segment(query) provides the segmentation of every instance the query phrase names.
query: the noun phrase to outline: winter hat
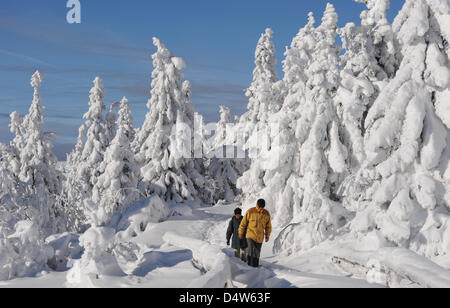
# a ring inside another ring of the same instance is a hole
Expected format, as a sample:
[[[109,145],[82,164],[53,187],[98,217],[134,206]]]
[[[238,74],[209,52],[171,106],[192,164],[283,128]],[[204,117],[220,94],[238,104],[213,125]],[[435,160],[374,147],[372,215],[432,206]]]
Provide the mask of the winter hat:
[[[237,207],[234,211],[235,215],[237,215],[240,214],[238,215],[242,214],[242,209],[238,208]]]
[[[265,209],[265,200],[263,199],[259,199],[257,202],[258,207],[263,209],[264,207]]]

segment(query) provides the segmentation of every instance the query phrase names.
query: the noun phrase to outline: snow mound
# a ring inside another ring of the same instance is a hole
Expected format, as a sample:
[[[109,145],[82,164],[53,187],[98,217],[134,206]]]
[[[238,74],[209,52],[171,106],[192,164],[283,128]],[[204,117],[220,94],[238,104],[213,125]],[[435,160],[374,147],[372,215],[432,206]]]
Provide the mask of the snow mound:
[[[94,281],[107,276],[125,276],[125,274],[119,266],[115,257],[112,253],[115,243],[115,230],[111,228],[101,227],[90,227],[80,238],[80,245],[85,249],[81,259],[76,261],[71,269],[66,275],[67,283],[72,286],[77,285],[85,287],[92,287],[96,285]]]
[[[79,235],[68,233],[63,233],[50,236],[46,239],[46,243],[55,251],[53,258],[50,259],[48,263],[50,267],[54,270],[58,271],[62,271],[67,270],[67,266],[69,261],[80,257],[82,253],[82,249],[79,243]]]
[[[231,287],[231,266],[228,257],[224,254],[219,246],[213,245],[196,239],[184,237],[168,231],[163,237],[164,241],[175,246],[192,250],[194,262],[206,272],[206,274],[191,282],[188,288],[222,288],[227,285]]]
[[[157,195],[154,195],[136,203],[127,210],[119,222],[117,228],[118,232],[117,236],[123,240],[128,240],[145,231],[149,223],[157,223],[169,216],[170,212],[169,206]]]
[[[3,238],[0,232],[0,280],[8,280],[17,277],[27,277],[34,276],[39,273],[42,269],[46,268],[47,261],[53,257],[54,251],[52,247],[47,245],[40,239],[38,226],[34,223],[30,221],[19,221],[15,226],[15,233]]]
[[[316,223],[299,223],[297,224],[291,224],[283,229],[275,240],[274,244],[273,249],[274,254],[285,254],[289,255],[296,252],[301,251],[305,251],[312,248],[322,242],[323,240],[322,234],[318,231],[318,227]]]

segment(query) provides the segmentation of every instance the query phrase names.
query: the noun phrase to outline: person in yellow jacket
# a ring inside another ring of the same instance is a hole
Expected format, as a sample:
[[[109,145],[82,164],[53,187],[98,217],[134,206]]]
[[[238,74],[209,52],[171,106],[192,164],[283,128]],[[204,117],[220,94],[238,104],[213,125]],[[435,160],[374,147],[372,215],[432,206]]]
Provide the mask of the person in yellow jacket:
[[[246,213],[239,227],[239,238],[243,238],[245,233],[248,244],[248,265],[254,267],[259,267],[259,261],[262,245],[264,241],[268,242],[272,231],[271,218],[269,212],[265,208],[265,200],[261,199],[257,201],[256,207],[249,209]]]

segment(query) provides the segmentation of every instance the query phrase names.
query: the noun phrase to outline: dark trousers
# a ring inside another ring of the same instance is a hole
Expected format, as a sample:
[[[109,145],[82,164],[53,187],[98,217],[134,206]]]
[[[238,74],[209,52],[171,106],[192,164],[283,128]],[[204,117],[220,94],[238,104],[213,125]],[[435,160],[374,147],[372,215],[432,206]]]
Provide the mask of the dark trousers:
[[[248,256],[254,258],[259,259],[260,257],[262,245],[262,243],[256,243],[254,240],[247,238],[248,246]]]

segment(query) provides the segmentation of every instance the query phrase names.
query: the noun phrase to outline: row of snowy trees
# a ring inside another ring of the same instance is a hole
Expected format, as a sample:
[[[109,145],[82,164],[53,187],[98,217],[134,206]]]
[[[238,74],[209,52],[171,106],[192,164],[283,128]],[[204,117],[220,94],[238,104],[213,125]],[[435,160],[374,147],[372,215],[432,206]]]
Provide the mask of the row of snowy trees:
[[[23,119],[16,111],[11,114],[11,131],[15,136],[9,146],[0,143],[0,249],[0,279],[29,274],[45,265],[48,246],[44,244],[44,239],[52,234],[68,231],[84,232],[90,227],[94,233],[116,226],[127,208],[137,201],[155,195],[169,203],[178,203],[189,200],[205,204],[212,204],[220,200],[233,201],[238,193],[236,182],[246,164],[241,160],[231,160],[214,154],[224,149],[227,126],[231,123],[229,109],[222,107],[222,115],[217,127],[217,133],[207,140],[206,129],[201,116],[195,113],[191,98],[191,87],[189,81],[183,81],[184,61],[171,53],[158,38],[153,39],[157,50],[153,57],[154,70],[152,74],[151,97],[147,104],[149,111],[141,128],[135,130],[129,105],[125,96],[119,103],[113,103],[108,111],[104,101],[104,89],[102,79],[96,77],[89,95],[89,109],[83,117],[85,122],[80,128],[76,145],[64,164],[59,165],[52,151],[51,134],[44,133],[43,106],[39,91],[44,76],[38,71],[32,76],[31,84],[34,89],[33,101],[28,114]],[[21,264],[17,265],[14,260],[20,260]],[[30,250],[30,241],[35,247]]]
[[[171,53],[158,38],[153,38],[157,50],[153,57],[154,70],[152,74],[151,97],[148,102],[149,111],[141,128],[135,130],[128,102],[125,97],[118,103],[113,103],[108,111],[104,101],[104,89],[102,80],[98,77],[94,79],[89,98],[89,109],[83,117],[86,121],[80,128],[76,146],[61,169],[57,169],[57,162],[52,152],[51,136],[43,133],[43,106],[38,92],[43,76],[39,71],[34,74],[31,82],[35,92],[30,112],[23,120],[17,112],[11,113],[11,132],[16,135],[10,146],[2,145],[1,159],[3,176],[11,179],[3,183],[2,193],[19,198],[32,195],[36,200],[35,207],[39,209],[40,224],[47,235],[68,230],[83,230],[90,225],[107,226],[116,223],[126,208],[138,200],[156,194],[166,201],[175,203],[192,200],[207,204],[212,204],[222,199],[233,201],[237,195],[236,182],[241,173],[242,164],[213,154],[224,146],[227,126],[231,122],[229,109],[222,107],[222,114],[216,134],[207,142],[206,130],[201,116],[195,113],[191,98],[191,87],[189,81],[183,81],[184,61]],[[11,192],[23,186],[25,190]]]
[[[275,250],[289,252],[308,249],[342,232],[352,232],[357,237],[377,237],[381,245],[409,247],[429,257],[449,254],[450,194],[450,114],[449,18],[450,6],[447,0],[408,0],[392,25],[386,18],[389,0],[356,0],[366,4],[368,9],[361,14],[361,25],[350,23],[339,29],[335,8],[329,3],[318,26],[312,13],[285,53],[282,80],[277,75],[273,30],[266,29],[256,47],[253,81],[245,94],[249,97],[248,112],[232,121],[229,108],[222,107],[214,136],[192,106],[190,82],[183,80],[184,61],[171,53],[159,39],[154,38],[153,70],[148,111],[144,122],[138,130],[133,127],[130,109],[125,98],[107,108],[104,102],[104,90],[101,78],[96,78],[89,97],[89,111],[84,115],[85,123],[80,127],[77,143],[63,168],[59,168],[52,152],[51,135],[43,133],[43,110],[39,90],[43,76],[37,71],[32,78],[34,97],[29,114],[23,118],[17,113],[11,114],[11,130],[16,136],[9,146],[1,144],[0,165],[0,245],[19,251],[20,242],[13,245],[11,238],[15,234],[32,234],[25,230],[39,230],[41,240],[50,234],[65,231],[83,231],[90,227],[114,227],[128,207],[139,200],[156,195],[167,202],[197,201],[204,204],[214,204],[220,200],[233,201],[237,196],[250,203],[265,197],[276,227],[283,229],[275,243]],[[37,258],[35,252],[46,248],[35,240],[36,248],[31,255]],[[235,152],[248,154],[247,158],[235,157]]]
[[[450,6],[448,0],[408,0],[392,25],[387,19],[388,0],[360,0],[369,8],[361,14],[361,25],[349,24],[342,28],[337,27],[338,17],[332,5],[328,4],[320,25],[316,26],[315,18],[310,12],[308,24],[301,29],[286,52],[283,64],[284,78],[281,82],[276,80],[273,48],[270,42],[271,31],[267,31],[259,42],[256,54],[255,80],[248,93],[250,97],[249,111],[240,120],[250,124],[250,131],[255,130],[255,123],[263,127],[267,123],[278,129],[265,128],[270,142],[251,163],[251,167],[238,181],[238,186],[251,202],[261,196],[268,200],[277,226],[284,227],[275,244],[275,250],[288,252],[310,248],[342,231],[351,231],[358,237],[369,235],[379,239],[380,245],[408,247],[430,257],[450,254],[450,180],[449,105],[450,75],[449,48],[450,30],[448,25]],[[271,157],[279,158],[276,164],[268,163]],[[342,42],[341,47],[335,38],[339,35]]]

